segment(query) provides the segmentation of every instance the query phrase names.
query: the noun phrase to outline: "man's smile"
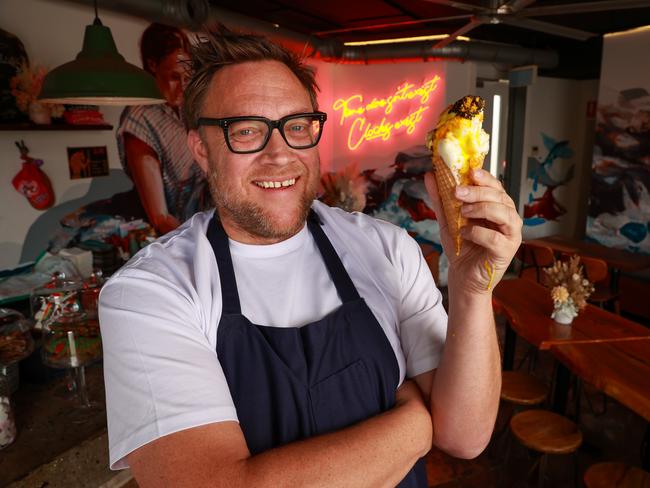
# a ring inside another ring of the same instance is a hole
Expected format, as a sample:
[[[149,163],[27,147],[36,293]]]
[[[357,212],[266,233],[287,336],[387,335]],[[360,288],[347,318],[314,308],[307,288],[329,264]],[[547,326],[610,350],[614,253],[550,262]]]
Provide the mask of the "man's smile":
[[[271,189],[286,188],[295,185],[297,178],[290,178],[283,180],[256,180],[252,182],[260,188]]]

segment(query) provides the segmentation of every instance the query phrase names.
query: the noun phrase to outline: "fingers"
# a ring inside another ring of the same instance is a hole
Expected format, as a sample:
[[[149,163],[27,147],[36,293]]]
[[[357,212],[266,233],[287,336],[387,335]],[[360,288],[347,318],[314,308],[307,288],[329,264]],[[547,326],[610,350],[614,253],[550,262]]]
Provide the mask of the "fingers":
[[[521,219],[513,206],[498,203],[484,202],[465,204],[461,207],[461,212],[463,216],[469,219],[483,219],[497,226],[507,235],[514,235],[521,226]]]
[[[499,181],[487,172],[483,170],[478,170],[474,172],[474,180],[478,185],[464,186],[459,186],[456,190],[456,197],[463,202],[494,202],[515,208],[515,204],[505,191]]]
[[[499,231],[476,225],[467,225],[461,229],[461,235],[463,239],[470,241],[486,249],[504,249],[509,248],[511,244],[507,236]]]
[[[482,169],[477,169],[472,171],[472,176],[474,181],[476,185],[485,186],[497,189],[503,189],[501,182],[489,172]]]

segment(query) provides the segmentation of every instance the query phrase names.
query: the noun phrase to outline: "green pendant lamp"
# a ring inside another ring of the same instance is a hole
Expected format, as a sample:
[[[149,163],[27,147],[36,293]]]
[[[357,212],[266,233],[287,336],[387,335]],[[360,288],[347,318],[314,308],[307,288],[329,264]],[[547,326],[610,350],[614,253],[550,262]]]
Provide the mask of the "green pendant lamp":
[[[95,0],[95,19],[92,25],[86,26],[82,50],[75,59],[52,70],[45,76],[39,100],[48,103],[87,105],[144,105],[166,103],[156,84],[154,78],[144,70],[125,61],[118,51],[109,28],[102,25],[97,14],[97,4]]]

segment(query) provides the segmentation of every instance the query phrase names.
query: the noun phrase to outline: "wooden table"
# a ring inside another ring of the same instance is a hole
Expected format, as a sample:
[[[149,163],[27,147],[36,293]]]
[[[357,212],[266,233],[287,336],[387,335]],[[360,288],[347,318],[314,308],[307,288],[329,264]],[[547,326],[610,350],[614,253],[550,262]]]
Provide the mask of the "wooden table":
[[[607,343],[556,344],[551,347],[551,351],[556,358],[578,376],[646,419],[650,422],[650,339],[646,338],[627,342]]]
[[[589,304],[579,314],[570,326],[559,324],[550,318],[553,307],[549,289],[527,279],[502,280],[496,287],[493,294],[493,304],[495,312],[505,315],[507,322],[503,361],[503,370],[511,370],[513,366],[517,335],[541,350],[547,350],[558,344],[621,343],[629,343],[641,338],[650,338],[650,329],[617,315]],[[555,411],[562,412],[566,409],[566,396],[570,375],[566,367],[561,367],[556,370],[555,386],[553,396],[553,407]]]
[[[599,244],[578,240],[572,239],[559,235],[555,235],[546,237],[524,241],[527,243],[535,244],[549,247],[557,253],[563,253],[576,254],[601,259],[607,262],[611,272],[611,281],[613,290],[618,290],[618,279],[621,271],[634,272],[650,267],[650,255],[635,253],[608,247]]]
[[[516,334],[541,350],[545,350],[558,343],[603,342],[627,341],[639,337],[650,337],[650,329],[625,318],[589,304],[578,315],[570,326],[559,324],[550,318],[553,308],[550,290],[530,280],[518,278],[510,280],[503,280],[496,287],[493,294],[493,303],[495,311],[506,316],[509,325]]]
[[[596,343],[578,343],[556,344],[551,347],[551,351],[557,360],[579,377],[627,407],[650,423],[650,339],[644,338],[632,341],[608,343],[604,342]],[[646,470],[650,469],[650,450],[648,449],[650,437],[650,427],[647,427],[644,442],[643,465]]]

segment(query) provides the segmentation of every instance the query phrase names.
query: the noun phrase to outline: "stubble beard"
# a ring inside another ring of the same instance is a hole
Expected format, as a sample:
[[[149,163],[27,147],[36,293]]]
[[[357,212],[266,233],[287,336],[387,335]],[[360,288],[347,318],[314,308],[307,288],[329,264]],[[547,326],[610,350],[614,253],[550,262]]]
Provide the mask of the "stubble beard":
[[[288,224],[281,226],[274,222],[271,214],[262,207],[256,203],[241,197],[233,187],[227,184],[226,178],[221,178],[217,166],[210,158],[210,171],[208,177],[209,188],[219,216],[222,220],[226,217],[241,230],[253,237],[271,241],[280,241],[288,239],[299,232],[304,226],[313,201],[317,195],[317,185],[311,184],[300,197],[295,218]]]

